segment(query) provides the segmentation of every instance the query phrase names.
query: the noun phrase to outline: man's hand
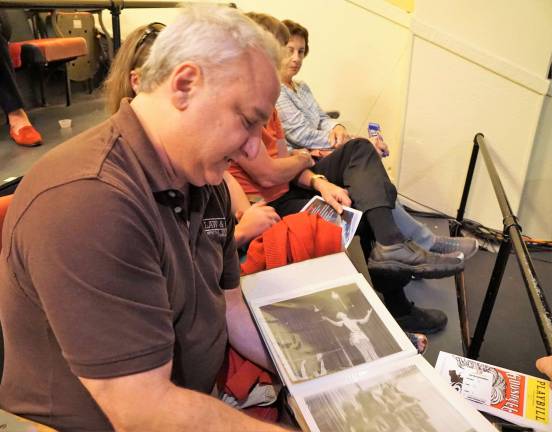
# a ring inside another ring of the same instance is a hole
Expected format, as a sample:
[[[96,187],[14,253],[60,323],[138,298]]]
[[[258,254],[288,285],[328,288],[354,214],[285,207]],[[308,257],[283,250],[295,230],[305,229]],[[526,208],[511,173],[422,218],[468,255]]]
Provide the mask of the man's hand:
[[[334,148],[338,148],[342,146],[351,139],[351,138],[346,129],[346,128],[341,125],[336,125],[330,132],[329,137],[329,141],[330,145]]]
[[[236,225],[235,233],[236,241],[240,247],[241,246],[251,240],[254,239],[280,220],[279,216],[276,212],[273,207],[267,206],[265,201],[261,200],[254,204],[243,212],[236,213],[236,216],[240,222]]]
[[[348,195],[348,191],[328,181],[321,179],[315,179],[313,184],[313,188],[319,192],[324,200],[329,204],[340,214],[344,211],[342,205],[350,206],[352,202]]]
[[[370,141],[379,155],[383,158],[389,156],[389,149],[387,145],[381,136],[377,136],[379,137],[372,137],[371,136]]]
[[[537,369],[544,374],[548,376],[548,378],[552,380],[552,356],[546,356],[548,357],[544,357],[537,360],[536,365]]]
[[[306,168],[310,168],[315,165],[315,161],[312,157],[309,151],[305,149],[295,149],[290,152],[290,155],[294,156],[298,158],[304,162],[304,167]]]

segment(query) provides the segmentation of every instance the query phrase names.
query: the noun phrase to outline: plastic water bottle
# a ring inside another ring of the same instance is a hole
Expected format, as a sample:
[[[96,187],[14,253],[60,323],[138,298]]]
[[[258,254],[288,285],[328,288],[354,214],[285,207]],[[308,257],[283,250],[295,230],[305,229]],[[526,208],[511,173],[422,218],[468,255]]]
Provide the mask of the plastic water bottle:
[[[368,134],[370,139],[373,140],[381,139],[381,137],[380,133],[381,129],[379,123],[376,123],[370,122],[368,126]]]
[[[370,141],[378,147],[379,147],[379,144],[384,142],[383,136],[381,134],[381,128],[379,124],[380,123],[370,122],[368,126],[368,133]],[[386,157],[389,155],[388,151],[384,151],[382,155],[382,157]]]

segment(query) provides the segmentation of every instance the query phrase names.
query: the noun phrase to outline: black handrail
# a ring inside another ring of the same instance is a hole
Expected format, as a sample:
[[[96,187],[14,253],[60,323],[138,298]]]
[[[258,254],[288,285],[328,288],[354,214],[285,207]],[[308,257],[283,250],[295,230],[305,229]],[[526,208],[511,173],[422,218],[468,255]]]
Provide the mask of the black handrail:
[[[471,343],[465,339],[470,336],[468,332],[463,332],[464,346],[467,350],[467,356],[473,359],[478,358],[481,347],[511,250],[514,250],[539,329],[548,355],[552,354],[552,315],[534,268],[532,261],[521,233],[522,231],[517,218],[512,212],[508,199],[485,143],[483,134],[479,133],[474,136],[474,144],[459,209],[457,215],[457,227],[461,226],[464,215],[479,150],[481,150],[488,173],[503,216],[503,238],[498,254]],[[465,296],[459,296],[461,305],[460,310],[466,310]],[[467,322],[462,324],[463,328],[467,329]],[[461,320],[466,319],[461,313]],[[458,235],[458,230],[452,234]],[[464,292],[460,286],[460,293]]]

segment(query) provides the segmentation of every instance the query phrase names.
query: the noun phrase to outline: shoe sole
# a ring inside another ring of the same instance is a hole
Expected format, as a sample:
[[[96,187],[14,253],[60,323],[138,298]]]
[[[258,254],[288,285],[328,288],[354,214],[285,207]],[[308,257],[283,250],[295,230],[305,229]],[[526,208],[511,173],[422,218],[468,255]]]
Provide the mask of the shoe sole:
[[[420,333],[426,335],[428,335],[436,333],[441,331],[446,327],[448,323],[448,319],[447,319],[442,326],[428,329],[423,329],[417,328],[415,329],[402,327],[400,323],[398,323],[402,330],[412,333]],[[427,351],[427,346],[426,349]]]
[[[17,145],[23,147],[36,147],[41,145],[44,143],[41,141],[37,141],[39,142],[29,144],[21,143],[20,143],[16,141],[12,138],[12,141]]]
[[[452,276],[465,270],[463,262],[457,266],[445,268],[436,268],[432,265],[425,264],[417,266],[412,266],[396,261],[373,261],[369,259],[368,262],[368,269],[373,272],[380,273],[392,273],[396,275],[407,276],[414,276],[425,279],[435,279]]]

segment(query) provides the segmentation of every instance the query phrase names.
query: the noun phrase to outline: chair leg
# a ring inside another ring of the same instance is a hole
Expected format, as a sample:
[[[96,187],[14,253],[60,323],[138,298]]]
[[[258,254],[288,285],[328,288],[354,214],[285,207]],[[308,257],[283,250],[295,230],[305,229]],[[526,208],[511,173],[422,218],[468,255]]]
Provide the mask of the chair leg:
[[[42,107],[46,106],[45,87],[44,78],[45,70],[45,66],[41,63],[37,65],[36,69],[38,73],[39,84],[41,101],[41,105]]]
[[[68,65],[68,63],[65,63],[64,68],[65,74],[66,94],[66,106],[70,106],[72,101],[71,94],[71,84],[69,76]]]

